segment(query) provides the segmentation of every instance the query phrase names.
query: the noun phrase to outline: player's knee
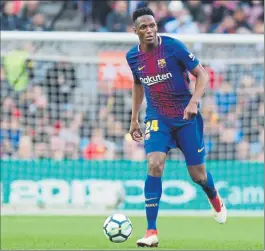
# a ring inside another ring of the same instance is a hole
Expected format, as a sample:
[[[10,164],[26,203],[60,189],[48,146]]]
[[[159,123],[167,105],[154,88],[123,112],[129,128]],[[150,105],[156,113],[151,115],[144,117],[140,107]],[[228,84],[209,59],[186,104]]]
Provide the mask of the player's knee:
[[[164,165],[164,160],[160,158],[150,158],[148,162],[148,169],[149,169],[148,171],[149,175],[158,177],[162,176]]]

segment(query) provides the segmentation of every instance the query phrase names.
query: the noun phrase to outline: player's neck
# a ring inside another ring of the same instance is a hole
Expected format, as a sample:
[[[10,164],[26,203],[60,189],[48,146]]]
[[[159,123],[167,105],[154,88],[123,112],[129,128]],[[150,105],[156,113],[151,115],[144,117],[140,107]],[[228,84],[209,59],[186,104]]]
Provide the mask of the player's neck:
[[[141,43],[140,46],[142,51],[145,52],[150,52],[157,47],[159,43],[158,42],[158,37],[157,35],[155,42],[153,44],[149,44]]]

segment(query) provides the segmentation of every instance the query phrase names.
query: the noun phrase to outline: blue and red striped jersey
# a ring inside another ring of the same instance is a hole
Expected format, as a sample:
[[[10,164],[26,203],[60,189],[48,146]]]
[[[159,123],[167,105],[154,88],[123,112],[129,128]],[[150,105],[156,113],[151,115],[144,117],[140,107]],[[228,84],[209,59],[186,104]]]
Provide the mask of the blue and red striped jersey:
[[[135,78],[139,79],[139,81],[144,87],[147,103],[146,120],[163,118],[172,118],[183,117],[183,112],[192,96],[189,86],[190,81],[188,76],[188,72],[194,69],[199,63],[198,59],[193,55],[181,41],[167,36],[158,36],[159,45],[152,51],[146,53],[141,50],[140,45],[135,46],[127,53],[126,58],[129,65]]]

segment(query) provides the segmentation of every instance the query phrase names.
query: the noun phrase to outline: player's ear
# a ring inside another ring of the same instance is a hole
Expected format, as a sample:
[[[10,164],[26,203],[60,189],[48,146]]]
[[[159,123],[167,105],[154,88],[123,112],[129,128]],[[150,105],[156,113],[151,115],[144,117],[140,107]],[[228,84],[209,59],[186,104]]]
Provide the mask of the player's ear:
[[[133,28],[134,33],[137,35],[137,31],[135,25]]]

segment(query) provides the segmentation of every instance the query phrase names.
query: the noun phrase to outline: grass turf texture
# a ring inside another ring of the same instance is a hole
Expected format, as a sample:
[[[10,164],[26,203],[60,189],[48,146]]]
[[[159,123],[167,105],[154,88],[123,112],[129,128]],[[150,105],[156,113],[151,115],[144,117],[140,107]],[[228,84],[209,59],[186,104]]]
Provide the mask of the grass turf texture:
[[[43,249],[48,250],[81,249],[85,250],[92,249],[118,249],[123,250],[136,249],[135,241],[144,234],[146,222],[144,217],[130,217],[133,224],[133,233],[130,239],[124,243],[118,244],[112,243],[104,236],[102,227],[105,217],[64,216],[45,216],[41,217],[23,216],[1,216],[1,249]],[[264,250],[264,218],[244,218],[229,218],[227,224],[223,225],[219,225],[211,217],[160,217],[158,221],[160,243],[158,248],[163,250],[167,249],[182,250],[186,249],[197,250]]]

